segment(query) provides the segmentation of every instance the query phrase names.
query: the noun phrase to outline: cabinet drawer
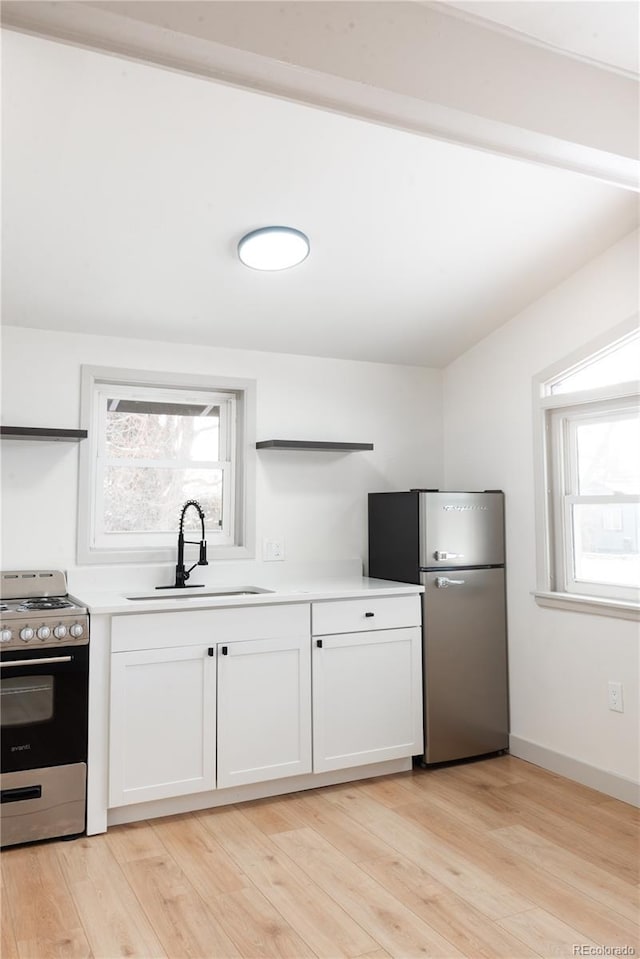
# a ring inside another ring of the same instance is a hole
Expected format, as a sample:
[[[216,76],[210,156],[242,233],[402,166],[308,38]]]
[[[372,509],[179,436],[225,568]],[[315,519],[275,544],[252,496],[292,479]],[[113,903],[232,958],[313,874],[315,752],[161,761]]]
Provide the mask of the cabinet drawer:
[[[155,649],[206,643],[228,642],[288,637],[309,634],[309,604],[283,605],[177,611],[114,615],[112,623],[112,651],[117,652],[130,650]]]
[[[320,602],[312,603],[312,631],[314,635],[323,635],[404,627],[421,626],[421,608],[420,595],[408,595]]]

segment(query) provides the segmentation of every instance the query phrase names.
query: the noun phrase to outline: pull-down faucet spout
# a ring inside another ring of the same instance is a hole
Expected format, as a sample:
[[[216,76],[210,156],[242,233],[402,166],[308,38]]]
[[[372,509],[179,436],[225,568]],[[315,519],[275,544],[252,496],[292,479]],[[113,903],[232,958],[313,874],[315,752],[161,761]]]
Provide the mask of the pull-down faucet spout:
[[[198,502],[194,500],[189,500],[183,505],[180,517],[178,539],[178,551],[175,575],[175,583],[170,586],[155,587],[158,589],[179,588],[185,588],[191,572],[197,565],[208,566],[205,535],[205,519],[204,512]],[[191,506],[197,510],[201,523],[201,529],[202,537],[200,541],[194,541],[186,540],[184,536],[184,521],[186,512]],[[199,560],[188,569],[185,568],[184,559],[184,549],[185,543],[199,545]],[[191,588],[201,587],[205,584],[195,584]]]

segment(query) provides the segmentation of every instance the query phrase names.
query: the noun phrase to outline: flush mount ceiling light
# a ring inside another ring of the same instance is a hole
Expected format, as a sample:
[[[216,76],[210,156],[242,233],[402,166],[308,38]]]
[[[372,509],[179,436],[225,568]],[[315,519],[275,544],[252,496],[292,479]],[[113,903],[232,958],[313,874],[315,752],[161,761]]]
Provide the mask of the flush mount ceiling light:
[[[243,264],[257,270],[274,271],[283,270],[297,265],[307,258],[310,250],[309,238],[299,230],[284,226],[270,226],[255,230],[245,235],[238,244],[238,256]]]

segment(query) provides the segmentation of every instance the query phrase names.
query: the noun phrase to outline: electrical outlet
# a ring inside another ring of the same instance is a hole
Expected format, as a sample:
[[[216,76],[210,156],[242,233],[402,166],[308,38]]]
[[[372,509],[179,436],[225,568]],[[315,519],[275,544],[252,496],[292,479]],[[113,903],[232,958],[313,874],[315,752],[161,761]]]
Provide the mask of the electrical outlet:
[[[267,562],[284,561],[285,555],[284,544],[283,540],[271,540],[265,539],[263,542],[263,561]]]
[[[623,687],[621,682],[609,681],[608,686],[608,706],[611,711],[624,712],[623,699]]]

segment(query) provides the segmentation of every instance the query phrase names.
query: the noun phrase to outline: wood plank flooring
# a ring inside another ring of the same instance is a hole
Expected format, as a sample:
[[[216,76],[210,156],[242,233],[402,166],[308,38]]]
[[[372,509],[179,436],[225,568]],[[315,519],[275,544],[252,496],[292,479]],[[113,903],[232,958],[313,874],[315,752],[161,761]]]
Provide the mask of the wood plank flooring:
[[[2,854],[2,959],[48,959],[142,957],[176,959],[372,959],[422,957],[508,959],[586,955],[640,955],[638,879],[640,813],[632,807],[507,755],[472,763],[393,776],[113,828],[106,835],[5,850]]]

